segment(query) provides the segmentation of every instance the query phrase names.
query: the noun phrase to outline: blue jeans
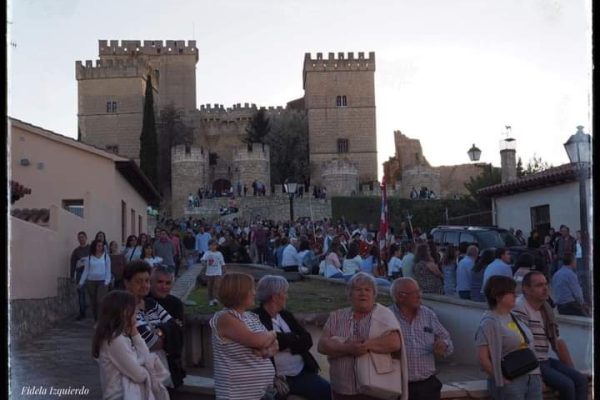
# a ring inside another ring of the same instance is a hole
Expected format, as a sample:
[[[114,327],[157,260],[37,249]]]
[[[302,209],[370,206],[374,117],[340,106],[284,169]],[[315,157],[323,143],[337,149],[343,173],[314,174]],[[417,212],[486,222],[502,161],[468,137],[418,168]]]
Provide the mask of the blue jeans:
[[[296,376],[286,376],[286,378],[290,388],[290,394],[293,394],[305,397],[309,400],[331,400],[331,390],[329,382],[316,373],[308,372],[304,369],[301,373]]]
[[[488,389],[492,399],[495,400],[542,400],[542,381],[540,375],[531,375],[527,374],[514,379],[510,384],[499,387],[495,386],[493,379],[488,379]]]
[[[84,288],[82,286],[81,290],[80,288],[77,289],[78,295],[79,310],[79,314],[81,317],[85,317],[86,311],[86,293]]]
[[[586,400],[588,395],[588,385],[587,378],[582,374],[576,370],[564,364],[560,361],[556,359],[551,358],[546,361],[540,362],[540,369],[542,374],[542,378],[545,384],[554,389],[559,391],[560,395],[560,400]]]

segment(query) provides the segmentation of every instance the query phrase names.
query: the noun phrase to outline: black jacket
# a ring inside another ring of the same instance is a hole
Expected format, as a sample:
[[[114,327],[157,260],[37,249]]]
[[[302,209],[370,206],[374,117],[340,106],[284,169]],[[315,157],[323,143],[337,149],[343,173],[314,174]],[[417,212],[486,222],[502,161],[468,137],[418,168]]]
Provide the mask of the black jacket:
[[[280,351],[289,349],[292,354],[299,354],[302,358],[304,362],[306,371],[317,373],[319,369],[318,363],[309,351],[313,344],[312,338],[310,334],[296,319],[290,311],[282,310],[279,314],[289,327],[291,332],[287,333],[277,332],[277,338]],[[252,311],[258,315],[263,325],[269,330],[273,330],[272,318],[264,308],[260,307]]]

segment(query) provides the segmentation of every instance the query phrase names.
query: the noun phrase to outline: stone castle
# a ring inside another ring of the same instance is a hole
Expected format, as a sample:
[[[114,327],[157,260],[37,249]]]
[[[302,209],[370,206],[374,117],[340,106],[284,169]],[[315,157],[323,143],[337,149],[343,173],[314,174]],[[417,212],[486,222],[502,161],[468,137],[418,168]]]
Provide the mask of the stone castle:
[[[149,76],[152,84],[156,116],[166,107],[171,106],[180,112],[185,123],[193,132],[193,144],[173,147],[171,151],[171,201],[173,214],[180,214],[177,208],[186,203],[188,193],[195,192],[200,187],[211,187],[219,192],[239,183],[250,187],[253,181],[261,182],[270,190],[270,148],[266,145],[247,146],[243,142],[247,125],[258,108],[255,104],[237,104],[227,108],[220,104],[196,106],[196,65],[198,61],[198,51],[195,41],[114,41],[99,40],[99,59],[95,61],[76,62],[76,76],[78,83],[78,121],[81,140],[138,161],[146,84]],[[326,59],[320,52],[313,58],[310,53],[305,53],[303,69],[304,96],[287,103],[286,107],[265,107],[268,115],[292,112],[303,112],[307,115],[309,138],[310,185],[327,185],[329,195],[357,193],[361,184],[373,184],[377,179],[376,118],[374,87],[375,53],[329,53]]]
[[[271,191],[269,146],[260,144],[249,147],[243,142],[247,127],[259,107],[254,104],[238,103],[226,108],[220,104],[204,104],[197,108],[196,67],[199,57],[195,41],[170,40],[138,41],[99,40],[98,53],[100,58],[95,61],[76,61],[76,78],[78,82],[78,126],[82,141],[135,160],[139,162],[140,136],[142,127],[145,92],[149,77],[152,85],[156,117],[167,107],[173,107],[180,114],[185,125],[191,129],[192,143],[171,148],[171,190],[165,203],[173,216],[181,215],[189,193],[205,187],[221,192],[239,183],[250,188],[254,181],[262,183]],[[378,194],[377,168],[376,110],[374,76],[376,64],[374,53],[330,53],[325,58],[322,53],[305,53],[303,63],[303,97],[288,101],[286,106],[265,107],[268,117],[295,112],[305,113],[308,127],[310,174],[310,184],[327,186],[327,195]],[[438,197],[452,197],[465,193],[464,182],[481,171],[474,165],[431,167],[425,158],[418,140],[409,138],[395,131],[396,156],[384,163],[385,174],[392,185],[389,190],[390,194],[408,197],[411,188],[425,186],[435,191]]]

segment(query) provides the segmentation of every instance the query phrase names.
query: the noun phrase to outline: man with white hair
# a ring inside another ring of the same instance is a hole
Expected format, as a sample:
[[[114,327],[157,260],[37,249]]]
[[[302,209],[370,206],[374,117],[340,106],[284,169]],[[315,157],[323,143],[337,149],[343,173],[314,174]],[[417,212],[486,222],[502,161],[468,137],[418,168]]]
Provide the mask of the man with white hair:
[[[298,271],[299,264],[297,246],[298,248],[298,239],[295,237],[290,237],[288,245],[284,248],[282,256],[282,260],[281,265],[283,270],[288,271]]]
[[[398,278],[393,283],[390,289],[390,293],[395,303],[389,307],[399,321],[404,338],[408,364],[408,387],[410,400],[440,400],[442,384],[435,375],[435,356],[446,357],[453,353],[453,345],[448,332],[442,325],[433,311],[421,303],[421,291],[416,281],[411,278]]]

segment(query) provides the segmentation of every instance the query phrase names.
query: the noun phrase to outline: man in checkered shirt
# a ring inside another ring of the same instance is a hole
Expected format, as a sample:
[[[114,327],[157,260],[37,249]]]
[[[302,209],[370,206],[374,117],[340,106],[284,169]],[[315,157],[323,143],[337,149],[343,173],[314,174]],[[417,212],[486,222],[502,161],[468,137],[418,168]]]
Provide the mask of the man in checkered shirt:
[[[404,338],[408,364],[409,400],[440,400],[442,384],[435,375],[435,356],[446,357],[453,352],[453,345],[448,332],[442,325],[433,311],[429,308],[421,304],[421,291],[416,281],[411,278],[398,278],[393,283],[390,290],[391,295],[395,303],[389,307],[399,321]]]

